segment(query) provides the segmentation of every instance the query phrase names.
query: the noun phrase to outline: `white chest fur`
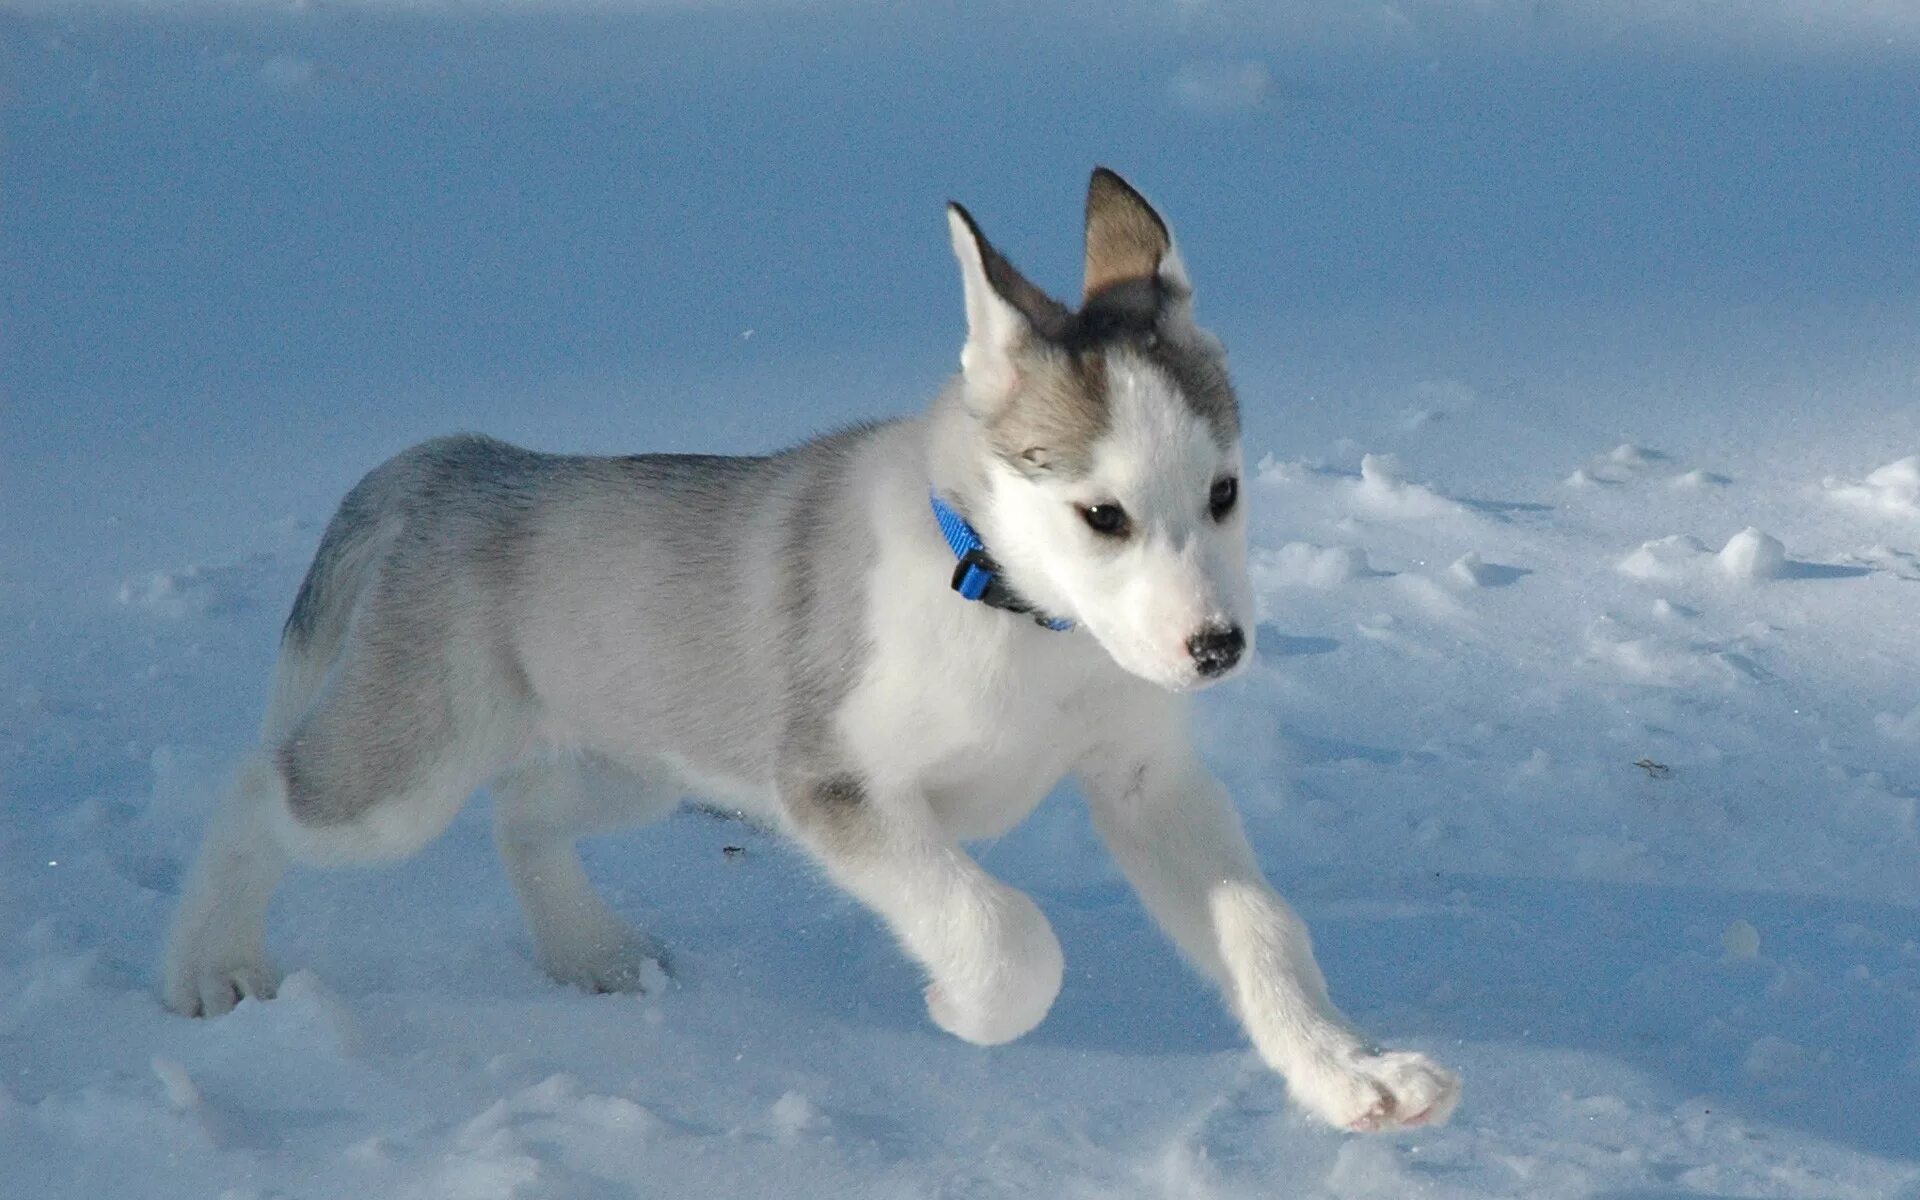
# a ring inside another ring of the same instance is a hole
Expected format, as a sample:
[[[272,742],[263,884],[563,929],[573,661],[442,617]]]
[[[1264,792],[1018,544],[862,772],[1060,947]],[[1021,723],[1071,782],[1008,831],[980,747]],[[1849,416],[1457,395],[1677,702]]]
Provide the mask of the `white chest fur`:
[[[1122,673],[1090,635],[1080,631],[1050,632],[1025,617],[963,601],[947,587],[950,560],[928,552],[925,530],[883,531],[882,565],[868,584],[870,656],[859,682],[840,710],[839,733],[863,774],[877,786],[920,791],[951,833],[962,838],[994,836],[1019,823],[1095,742],[1114,705],[1141,686]]]

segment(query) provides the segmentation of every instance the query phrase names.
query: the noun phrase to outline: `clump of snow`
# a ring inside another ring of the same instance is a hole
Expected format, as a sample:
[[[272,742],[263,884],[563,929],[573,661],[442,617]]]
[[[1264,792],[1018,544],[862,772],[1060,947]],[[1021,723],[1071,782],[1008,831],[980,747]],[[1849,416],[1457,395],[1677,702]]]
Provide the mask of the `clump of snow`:
[[[1658,597],[1652,602],[1651,609],[1654,616],[1661,621],[1675,621],[1699,615],[1696,611],[1674,602],[1664,597]]]
[[[232,613],[246,610],[253,606],[262,569],[269,560],[268,556],[256,556],[236,564],[195,564],[178,570],[151,572],[128,580],[120,586],[117,596],[119,603],[170,619]]]
[[[1671,686],[1693,681],[1699,676],[1696,664],[1680,649],[1665,639],[1649,636],[1625,636],[1603,623],[1590,633],[1587,644],[1587,660],[1610,668],[1632,681],[1663,686]]]
[[[1331,588],[1374,574],[1364,550],[1349,546],[1322,546],[1304,542],[1289,542],[1275,549],[1257,549],[1250,557],[1250,569],[1257,587],[1262,589],[1288,586],[1322,588]]]
[[[1616,564],[1619,571],[1638,579],[1659,582],[1675,582],[1699,577],[1710,560],[1725,577],[1742,582],[1758,582],[1779,578],[1787,573],[1789,565],[1784,546],[1778,539],[1752,526],[1734,534],[1717,554],[1693,537],[1676,534],[1646,542]]]
[[[151,1060],[151,1068],[161,1084],[169,1104],[176,1110],[189,1111],[199,1108],[202,1103],[201,1093],[184,1066],[169,1058],[156,1054]]]
[[[1470,551],[1453,562],[1448,569],[1449,576],[1456,582],[1469,587],[1481,587],[1488,586],[1489,572],[1483,557],[1476,551]]]
[[[1829,478],[1825,483],[1830,495],[1838,500],[1880,512],[1909,517],[1920,517],[1920,455],[1912,455],[1878,467],[1859,482],[1845,482]]]
[[[1390,454],[1365,454],[1360,465],[1361,477],[1354,489],[1354,494],[1361,506],[1374,515],[1406,519],[1415,519],[1447,515],[1462,511],[1460,505],[1423,484],[1407,482],[1399,458]]]
[[[1578,488],[1589,488],[1604,484],[1613,485],[1622,484],[1651,471],[1657,463],[1667,461],[1668,456],[1661,452],[1629,442],[1620,444],[1604,454],[1596,456],[1570,474],[1564,481],[1566,485]]]
[[[1726,486],[1732,482],[1728,476],[1695,468],[1675,476],[1671,481],[1671,486],[1677,489],[1697,491]]]
[[[1646,542],[1618,563],[1618,570],[1636,578],[1658,581],[1675,581],[1691,575],[1702,557],[1710,553],[1706,546],[1693,537],[1682,535],[1671,535]]]
[[[1341,1146],[1324,1181],[1334,1195],[1360,1200],[1399,1200],[1426,1190],[1425,1184],[1408,1170],[1402,1160],[1403,1151],[1389,1141],[1377,1139],[1353,1139]]]
[[[358,1022],[348,1005],[322,981],[315,971],[303,968],[288,975],[280,984],[276,998],[271,1004],[247,999],[226,1020],[232,1028],[271,1044],[297,1045],[307,1050],[324,1049],[337,1057],[350,1057],[358,1053],[363,1038]]]
[[[1350,517],[1369,517],[1393,520],[1413,520],[1462,513],[1465,507],[1426,485],[1408,481],[1397,455],[1361,452],[1358,477],[1312,462],[1280,462],[1270,455],[1262,458],[1256,468],[1255,481],[1268,489],[1299,488],[1313,508]],[[1343,454],[1359,450],[1343,444]]]
[[[1416,433],[1454,415],[1471,409],[1478,402],[1478,393],[1469,385],[1453,379],[1424,380],[1409,390],[1409,404],[1400,411],[1396,423],[1400,430],[1407,433]]]
[[[1527,572],[1519,568],[1487,562],[1479,551],[1469,551],[1454,561],[1447,570],[1447,578],[1458,586],[1472,588],[1487,588],[1502,587],[1512,583]]]
[[[1874,718],[1874,725],[1881,734],[1896,741],[1905,742],[1920,742],[1920,705],[1903,715],[1892,712],[1880,712]]]
[[[1731,578],[1744,582],[1757,582],[1779,578],[1785,573],[1787,562],[1785,547],[1780,540],[1756,528],[1750,526],[1732,536],[1717,556],[1720,567]]]
[[[1760,934],[1752,923],[1744,919],[1737,919],[1728,925],[1722,935],[1722,945],[1726,960],[1732,962],[1752,961],[1758,957],[1761,944]]]
[[[770,1123],[777,1137],[785,1141],[797,1140],[803,1135],[824,1130],[829,1122],[808,1097],[798,1091],[788,1090],[769,1109]]]
[[[1664,460],[1667,456],[1657,451],[1652,451],[1631,442],[1619,444],[1604,456],[1605,462],[1626,471],[1642,471],[1648,469],[1657,460]]]

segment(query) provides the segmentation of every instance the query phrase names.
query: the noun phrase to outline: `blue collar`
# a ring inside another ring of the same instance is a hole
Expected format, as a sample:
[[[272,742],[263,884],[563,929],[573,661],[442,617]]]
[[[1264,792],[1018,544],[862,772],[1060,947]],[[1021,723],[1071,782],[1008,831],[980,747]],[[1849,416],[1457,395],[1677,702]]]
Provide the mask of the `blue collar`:
[[[1029,615],[1040,625],[1055,632],[1073,629],[1072,620],[1050,617],[1036,609],[1005,584],[1000,577],[1000,567],[988,553],[978,533],[960,513],[942,500],[938,494],[930,492],[931,507],[944,537],[958,561],[952,579],[952,588],[966,599],[1011,612]]]

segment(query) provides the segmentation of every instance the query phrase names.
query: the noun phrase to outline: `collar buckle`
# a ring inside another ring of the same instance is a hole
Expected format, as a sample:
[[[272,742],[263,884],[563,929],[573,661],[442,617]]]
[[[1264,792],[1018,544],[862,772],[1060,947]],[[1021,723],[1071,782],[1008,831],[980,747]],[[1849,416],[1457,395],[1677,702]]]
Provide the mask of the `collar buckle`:
[[[971,601],[985,600],[995,588],[997,565],[985,552],[983,548],[974,548],[966,551],[958,560],[951,580],[951,587],[964,598]]]

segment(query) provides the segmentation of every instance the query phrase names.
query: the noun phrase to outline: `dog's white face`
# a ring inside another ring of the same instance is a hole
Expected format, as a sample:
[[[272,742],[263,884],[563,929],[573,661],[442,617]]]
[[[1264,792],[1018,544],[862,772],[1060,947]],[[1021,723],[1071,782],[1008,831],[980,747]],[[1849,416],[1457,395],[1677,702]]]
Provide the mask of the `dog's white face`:
[[[1253,641],[1253,594],[1247,571],[1246,520],[1239,494],[1242,465],[1237,438],[1223,444],[1217,430],[1179,394],[1179,384],[1153,363],[1124,350],[1106,352],[1110,426],[1087,450],[1085,472],[997,470],[993,502],[994,552],[1035,604],[1082,624],[1124,669],[1171,690],[1192,689],[1225,679],[1247,661]]]
[[[1123,669],[1164,687],[1187,691],[1228,677],[1249,659],[1253,636],[1253,596],[1248,574],[1237,407],[1218,342],[1192,323],[1190,287],[1163,221],[1117,175],[1096,171],[1089,198],[1087,298],[1082,309],[1071,314],[1017,275],[957,208],[951,226],[967,292],[970,337],[962,361],[968,404],[979,420],[989,493],[973,517],[1009,583],[1036,607],[1084,626]]]

